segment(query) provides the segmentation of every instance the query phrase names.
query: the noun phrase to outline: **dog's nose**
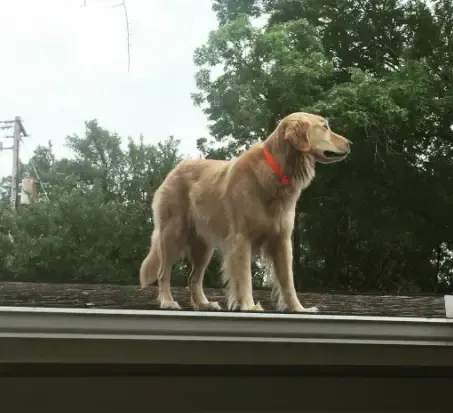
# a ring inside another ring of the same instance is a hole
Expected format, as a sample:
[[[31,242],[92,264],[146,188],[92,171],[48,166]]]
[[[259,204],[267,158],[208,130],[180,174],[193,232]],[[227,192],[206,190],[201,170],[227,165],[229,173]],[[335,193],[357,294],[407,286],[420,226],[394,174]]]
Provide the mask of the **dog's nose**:
[[[344,149],[346,153],[350,153],[351,151],[351,144],[353,143],[348,140],[346,140],[344,147]]]

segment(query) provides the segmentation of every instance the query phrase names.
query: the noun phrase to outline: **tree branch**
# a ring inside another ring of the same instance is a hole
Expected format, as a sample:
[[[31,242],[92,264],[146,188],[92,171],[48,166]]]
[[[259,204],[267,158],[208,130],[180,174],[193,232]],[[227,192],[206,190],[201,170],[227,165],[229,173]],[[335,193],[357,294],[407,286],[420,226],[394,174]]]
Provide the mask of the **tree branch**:
[[[114,7],[122,7],[124,12],[126,25],[127,39],[127,44],[128,62],[128,73],[130,70],[130,29],[129,24],[128,13],[126,5],[125,0],[122,0],[122,2],[118,4],[113,6]]]
[[[122,7],[124,12],[126,24],[127,40],[127,45],[128,65],[128,73],[130,70],[130,56],[131,58],[130,49],[131,46],[130,41],[130,25],[128,17],[128,12],[125,0],[122,0],[122,2],[111,7],[114,7],[112,8],[118,7]],[[83,3],[84,4],[80,7],[87,7],[87,3],[86,0],[84,0]]]

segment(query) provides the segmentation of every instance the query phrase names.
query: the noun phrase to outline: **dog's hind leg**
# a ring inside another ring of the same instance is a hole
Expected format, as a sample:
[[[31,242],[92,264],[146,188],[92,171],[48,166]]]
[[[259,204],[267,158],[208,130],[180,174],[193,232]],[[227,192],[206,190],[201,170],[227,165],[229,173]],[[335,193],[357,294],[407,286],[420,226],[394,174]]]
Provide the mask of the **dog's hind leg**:
[[[192,237],[189,242],[189,260],[191,261],[192,267],[188,282],[191,296],[191,301],[193,308],[197,310],[204,309],[220,310],[221,308],[218,302],[210,302],[205,295],[203,289],[203,282],[205,271],[213,255],[213,249],[207,245],[204,241],[197,237]]]
[[[177,219],[172,222],[168,222],[164,231],[161,231],[159,240],[160,263],[160,267],[158,275],[158,286],[159,292],[158,299],[160,303],[160,308],[165,309],[181,309],[180,305],[174,300],[171,291],[171,273],[172,265],[181,258],[181,236],[183,235],[181,232],[181,227]]]

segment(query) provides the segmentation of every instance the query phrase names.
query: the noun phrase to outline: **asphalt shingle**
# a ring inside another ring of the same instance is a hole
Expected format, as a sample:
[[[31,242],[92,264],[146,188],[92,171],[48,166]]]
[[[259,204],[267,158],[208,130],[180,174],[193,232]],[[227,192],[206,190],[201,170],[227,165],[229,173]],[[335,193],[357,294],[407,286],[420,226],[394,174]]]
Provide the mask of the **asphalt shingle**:
[[[66,284],[3,282],[0,286],[0,306],[29,306],[83,308],[138,309],[158,309],[156,301],[157,292],[155,287],[149,287],[143,290],[136,286],[93,284]],[[307,307],[317,305],[323,314],[360,315],[414,317],[445,317],[445,308],[443,296],[370,295],[364,295],[304,293],[299,295],[302,304]],[[275,311],[275,307],[271,299],[271,292],[267,290],[254,290],[255,301],[260,301],[265,310],[271,312]],[[186,287],[172,287],[173,298],[185,309],[190,309],[189,293]],[[219,302],[225,308],[224,293],[222,289],[204,289],[208,299]]]

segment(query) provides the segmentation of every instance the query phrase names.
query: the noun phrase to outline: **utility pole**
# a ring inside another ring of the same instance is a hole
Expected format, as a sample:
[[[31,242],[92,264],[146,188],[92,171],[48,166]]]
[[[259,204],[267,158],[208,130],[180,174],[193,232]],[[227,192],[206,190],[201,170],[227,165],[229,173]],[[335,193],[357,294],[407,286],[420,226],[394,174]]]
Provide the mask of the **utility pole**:
[[[0,121],[0,129],[7,129],[14,128],[14,132],[13,136],[6,136],[5,138],[13,138],[13,144],[11,147],[3,148],[3,146],[0,146],[0,150],[7,150],[11,149],[13,153],[13,158],[11,190],[11,207],[17,209],[19,202],[19,190],[20,168],[19,154],[21,135],[28,136],[24,128],[20,117],[16,116],[14,120]]]
[[[19,204],[18,200],[19,188],[19,178],[20,174],[19,165],[19,158],[20,136],[20,118],[16,115],[14,125],[13,148],[12,147],[13,155],[12,177],[11,194],[11,199],[12,207],[16,209]]]

